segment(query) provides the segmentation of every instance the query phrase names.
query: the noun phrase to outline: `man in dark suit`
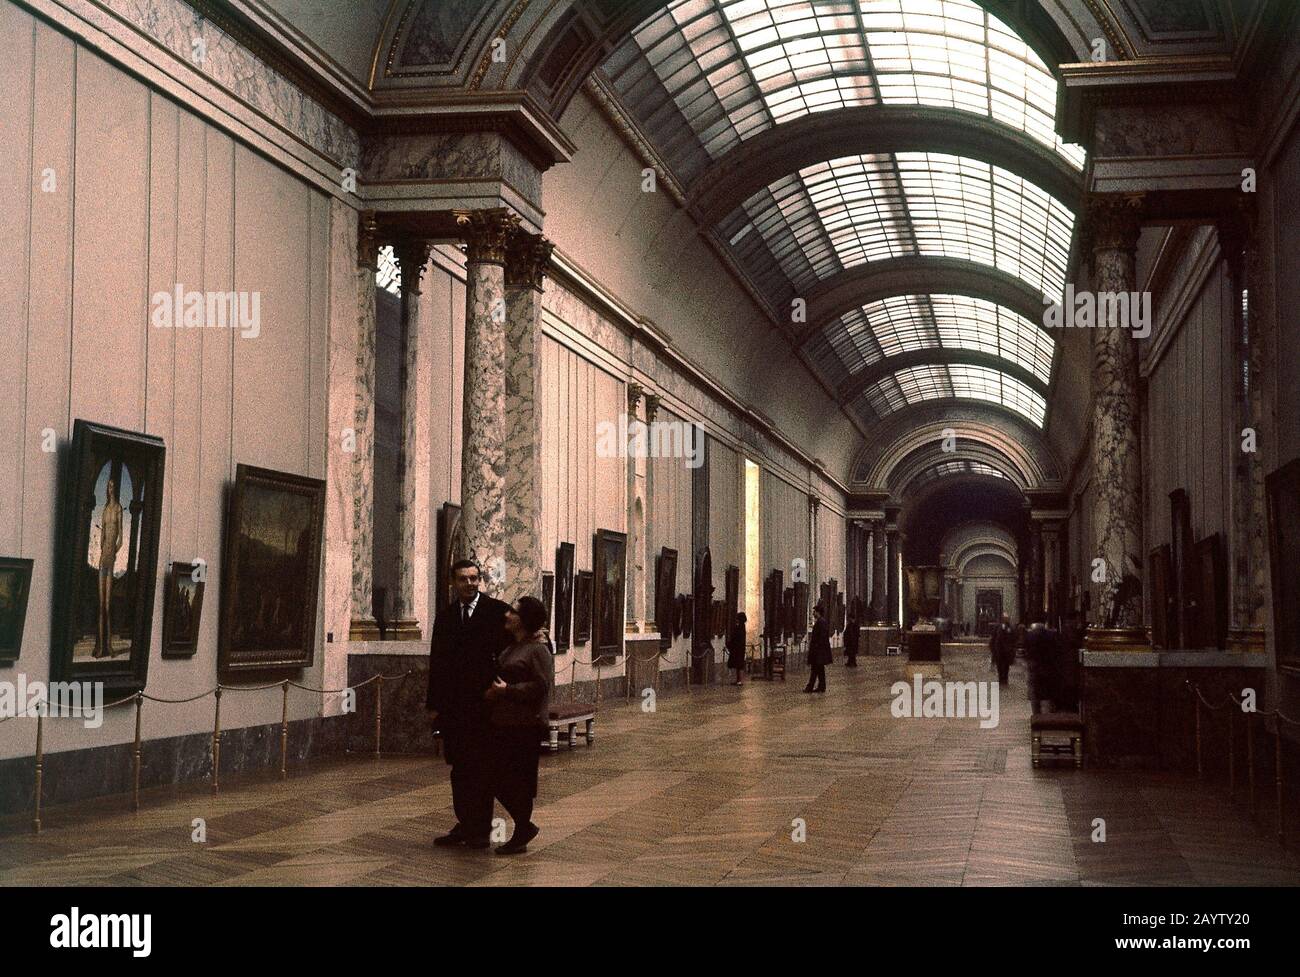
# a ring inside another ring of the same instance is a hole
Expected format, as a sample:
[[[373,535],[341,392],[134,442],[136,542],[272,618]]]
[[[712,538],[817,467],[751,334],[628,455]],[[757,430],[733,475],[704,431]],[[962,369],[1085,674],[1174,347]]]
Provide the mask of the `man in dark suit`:
[[[1000,622],[992,633],[990,639],[990,650],[993,664],[997,671],[1000,685],[1007,685],[1009,676],[1009,670],[1015,659],[1016,637],[1010,625],[1009,615],[1003,614]]]
[[[490,739],[489,706],[483,695],[496,679],[498,654],[511,642],[505,627],[505,615],[510,606],[479,590],[480,572],[474,561],[460,560],[450,568],[457,599],[438,613],[432,630],[427,709],[442,734],[445,760],[449,764],[454,808],[458,822],[448,835],[435,839],[435,845],[488,848],[494,802],[488,748]]]
[[[814,608],[815,623],[810,634],[808,660],[810,667],[810,677],[807,685],[803,691],[810,693],[815,692],[824,693],[826,686],[825,667],[833,661],[830,643],[830,631],[823,607],[818,603]]]

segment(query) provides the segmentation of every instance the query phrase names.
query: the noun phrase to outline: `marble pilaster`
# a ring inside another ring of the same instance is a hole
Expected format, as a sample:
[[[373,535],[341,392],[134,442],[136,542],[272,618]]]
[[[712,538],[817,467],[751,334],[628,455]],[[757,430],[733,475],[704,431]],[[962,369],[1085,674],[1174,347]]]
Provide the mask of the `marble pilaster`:
[[[374,466],[374,430],[376,322],[376,279],[379,231],[373,212],[363,212],[360,216],[357,235],[356,291],[355,391],[352,429],[354,450],[352,456],[353,493],[351,637],[364,640],[373,640],[379,636],[372,605],[374,506],[373,488]]]
[[[1105,583],[1100,585],[1098,626],[1109,629],[1139,629],[1142,624],[1141,575],[1142,560],[1141,471],[1139,431],[1138,351],[1129,324],[1115,321],[1118,311],[1113,303],[1105,304],[1093,333],[1092,466],[1096,493],[1093,558],[1104,560]],[[1089,210],[1093,267],[1092,284],[1095,292],[1136,292],[1135,256],[1140,223],[1140,196],[1096,197]]]
[[[872,585],[871,594],[873,623],[883,625],[889,620],[886,616],[887,600],[887,568],[888,564],[885,525],[884,520],[874,520],[872,524]]]
[[[427,337],[421,337],[420,312],[421,281],[431,250],[427,241],[405,239],[397,241],[393,251],[401,272],[401,358],[399,372],[402,436],[398,462],[398,514],[397,588],[394,596],[392,638],[414,640],[422,638],[421,623],[430,624],[428,602],[428,575],[430,564],[430,519],[429,480],[431,443],[429,425],[431,410],[432,357]]]
[[[455,218],[466,243],[466,336],[465,340],[462,445],[461,523],[453,547],[456,558],[472,558],[480,567],[485,592],[504,599],[516,583],[507,578],[505,504],[505,434],[507,345],[506,336],[505,252],[507,240],[518,224],[518,218],[502,207],[482,210],[457,212]]]
[[[886,573],[886,605],[884,619],[886,623],[896,627],[901,626],[898,609],[901,586],[899,559],[899,530],[895,527],[887,527],[886,532],[886,558],[887,562]]]
[[[1235,458],[1231,474],[1231,594],[1232,602],[1229,647],[1235,650],[1263,652],[1265,648],[1266,601],[1269,573],[1263,452],[1263,428],[1264,410],[1262,377],[1264,361],[1261,324],[1268,320],[1265,305],[1267,290],[1262,287],[1257,217],[1253,202],[1241,206],[1235,219],[1219,230],[1233,285],[1234,315],[1233,423],[1229,442]],[[1255,451],[1246,451],[1244,446],[1246,430],[1254,431]]]
[[[506,297],[505,448],[510,461],[505,478],[505,561],[510,594],[541,594],[542,553],[541,548],[541,321],[543,281],[554,247],[552,243],[537,235],[516,231],[507,243],[505,275]]]
[[[1042,524],[1036,520],[1031,520],[1030,525],[1029,554],[1030,562],[1028,595],[1028,606],[1025,610],[1026,618],[1031,621],[1037,620],[1045,613],[1044,591],[1045,581]]]

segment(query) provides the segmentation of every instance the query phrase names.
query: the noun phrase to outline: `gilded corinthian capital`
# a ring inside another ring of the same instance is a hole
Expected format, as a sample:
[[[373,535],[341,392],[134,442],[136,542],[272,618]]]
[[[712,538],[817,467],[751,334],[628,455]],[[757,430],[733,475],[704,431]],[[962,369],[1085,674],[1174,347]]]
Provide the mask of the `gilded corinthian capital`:
[[[509,236],[506,245],[506,287],[530,288],[536,291],[542,291],[544,278],[548,272],[555,245],[545,237],[515,228]]]
[[[521,218],[504,207],[491,209],[454,212],[455,221],[466,244],[468,262],[505,265],[508,240],[519,224]]]

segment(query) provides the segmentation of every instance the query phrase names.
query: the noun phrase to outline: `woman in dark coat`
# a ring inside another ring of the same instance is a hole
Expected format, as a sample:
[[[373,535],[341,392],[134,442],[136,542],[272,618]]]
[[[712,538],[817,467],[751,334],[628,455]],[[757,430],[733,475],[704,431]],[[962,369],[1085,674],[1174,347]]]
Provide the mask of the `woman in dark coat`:
[[[531,821],[538,781],[539,745],[548,728],[550,695],[554,682],[554,665],[544,637],[547,615],[545,607],[536,597],[523,596],[505,614],[505,626],[514,641],[498,655],[497,678],[484,695],[491,710],[493,792],[506,809],[514,823],[514,832],[510,840],[496,849],[497,855],[509,855],[525,852],[528,844],[540,831]]]
[[[728,651],[727,667],[735,670],[736,676],[735,680],[732,684],[739,687],[742,683],[742,676],[746,663],[746,649],[745,645],[747,617],[742,611],[736,615],[735,621],[728,635],[726,642],[726,647]]]
[[[824,693],[826,686],[825,666],[833,661],[830,643],[830,632],[823,607],[818,603],[814,608],[815,621],[809,640],[808,660],[810,667],[810,675],[808,683],[803,691],[809,693],[815,692]]]

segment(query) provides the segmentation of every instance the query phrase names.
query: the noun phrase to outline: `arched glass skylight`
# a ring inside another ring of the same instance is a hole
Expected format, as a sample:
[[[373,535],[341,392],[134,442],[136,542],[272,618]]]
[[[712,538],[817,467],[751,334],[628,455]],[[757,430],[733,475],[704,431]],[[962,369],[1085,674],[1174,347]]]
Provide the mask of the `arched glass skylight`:
[[[860,417],[866,404],[878,419],[910,405],[930,400],[949,398],[969,399],[999,404],[1023,416],[1036,426],[1041,427],[1045,418],[1046,404],[1044,398],[1031,388],[999,371],[985,367],[961,364],[926,364],[901,369],[864,390],[855,405]]]
[[[1036,324],[1014,312],[985,299],[952,294],[917,294],[886,297],[855,309],[827,325],[808,345],[809,356],[826,381],[835,386],[866,368],[891,356],[928,348],[972,350],[999,356],[1031,373],[1045,384],[1050,381],[1055,342]]]
[[[909,483],[908,487],[923,485],[941,478],[963,475],[980,475],[1006,479],[1008,477],[1000,470],[984,462],[967,460],[953,460],[939,463],[918,473]]]
[[[927,105],[977,114],[1025,134],[1056,151],[1078,169],[1083,166],[1084,150],[1061,142],[1054,129],[1057,82],[1039,56],[999,19],[970,0],[678,0],[643,23],[604,65],[614,87],[680,176],[689,183],[707,163],[759,132],[811,113],[856,105]]]
[[[1039,293],[1057,299],[1063,293],[1075,218],[1071,210],[1037,186],[1000,167],[967,157],[928,153],[901,153],[840,158],[810,165],[758,191],[718,225],[719,237],[728,242],[756,285],[778,306],[786,304],[791,293],[798,294],[842,270],[875,260],[913,255],[958,258],[993,267],[1023,280]]]

